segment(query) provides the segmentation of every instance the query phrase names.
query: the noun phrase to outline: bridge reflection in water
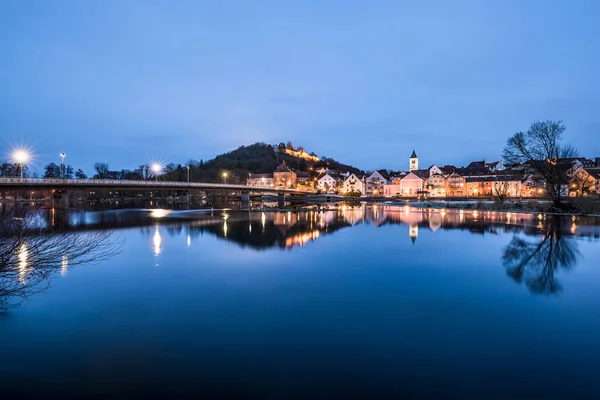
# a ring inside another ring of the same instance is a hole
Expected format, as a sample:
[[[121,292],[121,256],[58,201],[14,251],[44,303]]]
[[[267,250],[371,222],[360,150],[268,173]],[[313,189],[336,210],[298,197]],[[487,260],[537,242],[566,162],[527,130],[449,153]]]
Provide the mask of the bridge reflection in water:
[[[501,260],[508,276],[516,282],[525,285],[532,293],[541,294],[559,293],[562,288],[557,278],[559,270],[574,268],[581,256],[578,251],[576,242],[571,238],[585,238],[596,240],[600,238],[600,224],[598,218],[572,217],[556,217],[532,214],[502,213],[474,210],[469,211],[413,208],[409,207],[356,204],[350,205],[337,205],[328,210],[272,212],[264,210],[200,210],[178,211],[158,209],[136,209],[93,212],[70,212],[51,209],[38,210],[31,225],[36,229],[53,228],[54,232],[66,234],[92,232],[101,232],[132,228],[140,228],[149,237],[149,248],[156,257],[161,257],[166,240],[165,235],[173,239],[184,238],[187,247],[193,246],[194,241],[206,233],[255,251],[263,251],[269,249],[291,249],[325,237],[345,228],[361,225],[380,227],[391,225],[404,225],[408,227],[405,238],[419,247],[419,234],[428,231],[436,235],[437,231],[460,230],[479,235],[513,234],[513,239],[505,249]],[[23,247],[18,265],[19,276],[22,280],[32,267],[28,261],[28,247]],[[64,258],[56,262],[63,276],[70,267],[69,261]]]

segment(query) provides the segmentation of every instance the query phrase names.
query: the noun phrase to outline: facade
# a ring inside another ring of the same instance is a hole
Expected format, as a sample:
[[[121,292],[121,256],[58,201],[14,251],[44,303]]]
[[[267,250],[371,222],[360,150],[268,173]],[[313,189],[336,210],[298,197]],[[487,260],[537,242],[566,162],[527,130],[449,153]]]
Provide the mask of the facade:
[[[296,173],[287,166],[284,160],[277,168],[273,174],[274,187],[295,188],[297,183],[297,177]]]
[[[314,190],[314,186],[312,180],[311,182],[310,173],[308,172],[301,171],[297,171],[295,172],[296,176],[296,186],[298,189],[305,190]]]
[[[584,168],[581,166],[576,166],[571,174],[569,189],[569,197],[577,197],[600,194],[599,193],[598,189],[600,185],[600,169],[592,168]]]
[[[401,180],[401,192],[402,196],[410,197],[414,197],[419,195],[423,193],[425,179],[418,175],[414,172],[411,172],[405,176]]]
[[[503,175],[501,176],[475,177],[476,178],[465,178],[467,195],[471,197],[486,196],[500,196],[513,197],[520,196],[522,183],[520,178],[513,176]]]
[[[324,175],[318,179],[318,183],[317,185],[318,189],[324,192],[329,193],[335,193],[337,190],[337,179],[333,178],[330,174],[326,174]]]
[[[445,185],[445,192],[448,197],[462,197],[467,195],[466,181],[464,177],[456,172],[454,172],[447,177],[446,176]]]
[[[434,173],[429,176],[426,181],[425,185],[425,189],[428,193],[429,197],[446,197],[445,185],[446,187],[445,177],[440,173]]]
[[[247,185],[251,187],[274,187],[273,174],[252,174],[248,180],[247,181]]]
[[[387,179],[378,171],[374,171],[370,176],[366,178],[365,182],[366,194],[376,196],[383,195],[384,191],[384,187],[387,183]]]
[[[360,179],[354,174],[351,174],[344,182],[342,188],[342,192],[344,193],[355,192],[360,192],[362,196],[363,195],[365,194],[364,182]]]
[[[546,191],[543,179],[541,177],[537,177],[530,175],[521,181],[521,191],[520,196],[523,197],[531,198],[544,196],[546,193]]]

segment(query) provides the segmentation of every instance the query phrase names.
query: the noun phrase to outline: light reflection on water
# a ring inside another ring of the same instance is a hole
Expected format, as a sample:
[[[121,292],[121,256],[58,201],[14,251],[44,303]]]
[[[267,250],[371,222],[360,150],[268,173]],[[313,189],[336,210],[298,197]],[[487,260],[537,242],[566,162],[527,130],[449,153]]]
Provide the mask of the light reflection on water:
[[[6,323],[7,340],[0,344],[0,366],[15,377],[59,384],[82,376],[72,387],[104,390],[106,394],[135,393],[141,386],[164,398],[181,391],[223,399],[232,385],[246,398],[292,398],[298,393],[316,397],[402,398],[417,392],[417,398],[435,398],[450,391],[460,398],[489,398],[488,393],[498,393],[500,398],[541,397],[554,394],[568,395],[575,384],[581,392],[593,387],[596,377],[589,373],[600,360],[600,333],[597,259],[600,221],[592,218],[559,218],[529,214],[426,209],[380,205],[376,207],[345,205],[335,209],[293,212],[239,211],[175,211],[156,219],[149,210],[107,211],[84,217],[94,223],[72,225],[73,230],[115,229],[115,234],[128,238],[123,253],[113,261],[93,268],[73,268],[66,279],[58,279],[42,298],[32,295],[29,308],[19,310],[13,331]],[[40,330],[55,352],[36,341]],[[23,362],[23,353],[37,351],[37,356]],[[164,268],[148,268],[159,261]],[[339,394],[340,385],[349,389]]]

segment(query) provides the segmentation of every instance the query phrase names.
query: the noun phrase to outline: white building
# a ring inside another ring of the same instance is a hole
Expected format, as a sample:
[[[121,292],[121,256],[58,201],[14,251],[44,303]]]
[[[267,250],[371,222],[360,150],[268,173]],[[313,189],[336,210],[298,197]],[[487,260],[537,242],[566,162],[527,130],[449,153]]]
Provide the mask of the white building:
[[[370,176],[366,178],[365,184],[366,188],[366,194],[369,195],[375,195],[375,196],[384,194],[384,187],[387,183],[386,178],[378,171],[374,171]]]
[[[329,174],[325,174],[325,175],[318,179],[318,189],[327,193],[335,193],[336,191],[337,184],[337,180],[330,175]]]
[[[354,192],[360,192],[362,196],[363,195],[365,194],[364,186],[365,186],[363,181],[356,176],[355,174],[351,174],[344,182],[343,184],[342,191],[343,193]]]

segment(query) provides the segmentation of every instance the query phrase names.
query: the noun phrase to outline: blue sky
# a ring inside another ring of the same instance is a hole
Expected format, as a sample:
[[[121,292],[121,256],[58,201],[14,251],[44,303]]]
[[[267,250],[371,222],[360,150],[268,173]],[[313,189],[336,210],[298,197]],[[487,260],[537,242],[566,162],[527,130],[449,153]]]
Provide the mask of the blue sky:
[[[94,161],[107,161],[113,169],[133,168],[155,158],[176,162],[204,159],[259,140],[271,143],[290,140],[305,149],[365,168],[407,168],[410,152],[415,148],[422,164],[465,164],[474,159],[498,159],[508,136],[539,119],[562,119],[567,126],[566,138],[586,157],[600,156],[600,3],[594,0],[448,1],[290,1],[135,1],[53,1],[3,0],[0,5],[0,158],[8,158],[12,147],[23,144],[33,149],[38,170],[49,161],[59,162],[58,152],[67,152],[67,162],[90,172]]]

